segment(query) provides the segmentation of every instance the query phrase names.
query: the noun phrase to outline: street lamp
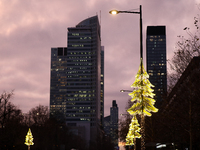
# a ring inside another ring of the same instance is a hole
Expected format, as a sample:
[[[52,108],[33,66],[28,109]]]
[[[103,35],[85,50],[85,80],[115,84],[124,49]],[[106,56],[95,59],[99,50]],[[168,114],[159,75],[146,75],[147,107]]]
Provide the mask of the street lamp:
[[[128,90],[122,90],[124,89],[120,90],[120,92],[132,92],[134,91]]]
[[[143,44],[142,29],[142,7],[140,4],[140,11],[139,12],[131,11],[123,11],[113,10],[109,11],[110,14],[115,15],[119,13],[131,13],[140,14],[140,58],[144,59],[143,58]]]
[[[140,53],[141,69],[141,74],[143,74],[142,66],[143,58],[143,39],[142,34],[143,36],[142,31],[142,7],[140,4],[140,10],[139,12],[131,11],[123,11],[113,10],[108,13],[112,14],[125,13],[131,13],[140,14]],[[141,149],[144,150],[145,150],[145,143],[144,139],[145,135],[144,130],[144,115],[142,110],[141,121],[142,122],[141,125],[142,126],[141,129],[142,127],[141,132]],[[141,90],[141,98],[143,102],[143,90]],[[141,85],[143,85],[143,81],[141,77]],[[136,146],[133,148],[136,149]],[[143,104],[142,107],[143,109]],[[135,139],[134,142],[135,144]]]

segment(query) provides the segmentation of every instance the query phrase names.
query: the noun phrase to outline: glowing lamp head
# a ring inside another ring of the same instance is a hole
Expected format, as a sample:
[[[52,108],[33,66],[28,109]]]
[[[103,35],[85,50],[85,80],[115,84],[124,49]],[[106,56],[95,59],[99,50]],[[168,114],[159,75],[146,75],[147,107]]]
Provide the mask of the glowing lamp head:
[[[120,12],[116,10],[112,10],[108,12],[111,13],[109,14],[115,15],[119,13]]]

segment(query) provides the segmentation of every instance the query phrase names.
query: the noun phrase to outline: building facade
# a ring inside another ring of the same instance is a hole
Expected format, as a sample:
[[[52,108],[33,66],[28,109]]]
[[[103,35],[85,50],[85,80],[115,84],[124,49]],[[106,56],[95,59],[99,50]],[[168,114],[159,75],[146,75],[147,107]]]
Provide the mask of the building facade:
[[[89,142],[95,139],[101,122],[101,67],[101,45],[100,26],[98,16],[94,16],[80,22],[76,27],[72,27],[68,28],[68,39],[67,48],[51,48],[51,72],[50,107],[50,111],[51,115],[59,114],[65,118],[67,125],[72,127],[75,132],[80,133],[85,140]]]
[[[115,146],[118,146],[118,107],[115,99],[114,101],[113,99],[112,103],[112,107],[110,109],[110,128],[111,126],[110,130],[110,134],[112,139]]]
[[[101,121],[100,119],[101,123],[101,126],[103,126],[104,122],[103,124],[104,118],[104,46],[101,46],[101,101],[100,99],[101,103],[100,114]]]
[[[166,30],[165,26],[147,26],[146,51],[146,55],[147,61],[146,59],[147,67],[147,71],[149,75],[149,81],[155,86],[154,89],[155,97],[154,97],[156,101],[156,105],[158,108],[161,104],[163,100],[163,96],[166,94],[167,90],[167,78],[166,59]]]
[[[66,59],[67,53],[67,47],[59,47],[57,48],[51,48],[51,68],[50,95],[50,110],[51,116],[54,115],[56,115],[60,120],[65,121],[66,108],[66,104],[67,100],[66,101],[67,94],[66,96],[67,88],[66,90],[67,78],[66,74],[67,70],[67,57]]]
[[[159,122],[157,122],[155,128],[157,131],[156,135],[159,142],[164,143],[173,143],[171,150],[172,149],[200,149],[200,143],[199,145],[200,135],[200,129],[199,131],[200,125],[199,121],[200,119],[200,108],[199,110],[200,102],[200,57],[193,57],[183,73],[182,74],[173,88],[168,95],[165,101],[162,105],[160,111],[158,112]]]
[[[106,135],[109,136],[110,136],[110,137],[112,141],[115,146],[118,146],[118,106],[115,99],[114,101],[113,99],[112,103],[112,107],[110,107],[110,116],[105,117],[104,120],[104,130]]]

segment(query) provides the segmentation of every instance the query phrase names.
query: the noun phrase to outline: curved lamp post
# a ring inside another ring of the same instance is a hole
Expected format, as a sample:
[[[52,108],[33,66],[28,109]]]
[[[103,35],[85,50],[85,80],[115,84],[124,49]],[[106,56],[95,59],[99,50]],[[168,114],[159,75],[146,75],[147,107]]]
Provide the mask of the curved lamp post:
[[[142,7],[140,4],[140,10],[139,12],[131,11],[123,11],[113,10],[109,11],[109,13],[115,15],[121,13],[128,13],[139,14],[140,16],[140,60],[143,61],[143,39],[142,34],[143,36],[142,31]],[[141,119],[141,126],[143,126],[141,130],[142,137],[141,138],[141,150],[145,150],[145,143],[144,139],[145,135],[144,130],[144,123],[145,125],[144,116],[142,112]],[[143,100],[143,90],[141,90],[142,102]],[[142,72],[142,64],[141,66],[141,74]],[[141,81],[142,83],[141,84],[143,85],[142,78]],[[135,147],[134,148],[135,150]]]
[[[113,10],[109,11],[110,14],[115,15],[121,13],[130,13],[139,14],[140,16],[140,58],[143,58],[143,44],[142,29],[142,7],[140,4],[140,11],[139,12],[131,11],[123,11]]]

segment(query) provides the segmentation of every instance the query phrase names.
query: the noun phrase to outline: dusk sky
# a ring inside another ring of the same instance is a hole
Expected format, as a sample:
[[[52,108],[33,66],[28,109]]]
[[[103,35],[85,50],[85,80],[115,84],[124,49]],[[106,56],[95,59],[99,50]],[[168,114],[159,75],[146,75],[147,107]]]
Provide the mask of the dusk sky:
[[[98,15],[101,23],[101,40],[105,50],[105,100],[105,116],[109,115],[112,100],[116,100],[119,108],[119,114],[125,112],[125,106],[129,98],[128,93],[120,93],[120,89],[131,89],[130,85],[134,82],[137,71],[139,67],[140,50],[139,14],[119,14],[114,16],[109,14],[110,9],[139,11],[139,5],[142,5],[143,31],[144,63],[146,69],[146,26],[166,25],[167,51],[167,59],[171,58],[175,49],[177,40],[179,40],[178,35],[188,36],[183,29],[188,26],[192,32],[195,31],[194,22],[194,17],[197,17],[200,12],[199,8],[200,0],[1,0],[0,4],[0,87],[0,92],[14,90],[14,96],[11,101],[14,104],[25,113],[31,109],[39,105],[49,106],[50,88],[50,57],[51,47],[67,47],[67,27],[74,27],[80,22],[86,18]]]

